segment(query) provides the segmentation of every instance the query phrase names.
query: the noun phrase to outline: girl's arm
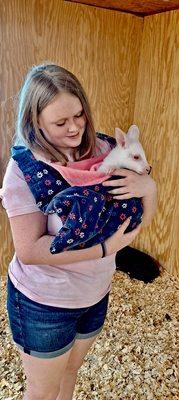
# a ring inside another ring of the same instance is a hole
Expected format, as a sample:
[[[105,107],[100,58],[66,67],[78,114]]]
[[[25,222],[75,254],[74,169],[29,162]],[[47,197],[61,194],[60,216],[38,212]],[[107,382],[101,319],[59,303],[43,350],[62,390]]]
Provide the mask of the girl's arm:
[[[119,169],[114,171],[113,175],[123,176],[121,179],[117,179],[113,181],[107,181],[103,182],[103,186],[114,186],[114,188],[108,192],[112,194],[114,199],[122,200],[129,199],[133,197],[141,197],[143,203],[144,211],[142,219],[142,226],[147,226],[151,221],[156,211],[157,205],[157,190],[155,181],[149,175],[145,174],[141,175],[129,170],[123,169]]]
[[[148,226],[156,212],[157,206],[157,191],[155,181],[151,182],[151,192],[142,197],[142,200],[144,211],[142,218],[142,226]]]
[[[47,217],[39,211],[34,213],[15,216],[10,218],[10,222],[14,245],[17,256],[24,264],[37,265],[39,264],[44,265],[50,265],[71,264],[70,268],[73,268],[73,263],[83,261],[98,259],[102,257],[102,248],[100,244],[94,246],[87,249],[69,251],[65,251],[58,254],[51,254],[49,249],[54,236],[47,235]],[[125,231],[130,222],[128,218],[121,226],[110,238],[105,241],[106,249],[106,255],[110,255],[117,252],[119,250],[128,245],[133,241],[140,230],[140,226],[131,232],[124,234]]]

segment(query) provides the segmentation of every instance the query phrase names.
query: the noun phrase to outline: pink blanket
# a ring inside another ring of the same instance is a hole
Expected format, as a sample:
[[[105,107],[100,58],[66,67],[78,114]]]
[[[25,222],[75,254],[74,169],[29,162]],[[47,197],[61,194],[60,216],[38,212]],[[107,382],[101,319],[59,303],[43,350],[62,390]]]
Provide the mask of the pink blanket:
[[[58,162],[52,162],[48,164],[52,166],[52,167],[56,169],[71,186],[81,186],[92,185],[101,183],[110,177],[112,175],[108,175],[102,172],[98,172],[98,169],[101,164],[103,160],[109,153],[110,152],[106,152],[106,153],[99,156],[84,160],[75,162],[72,162],[68,161],[67,166],[63,166]]]

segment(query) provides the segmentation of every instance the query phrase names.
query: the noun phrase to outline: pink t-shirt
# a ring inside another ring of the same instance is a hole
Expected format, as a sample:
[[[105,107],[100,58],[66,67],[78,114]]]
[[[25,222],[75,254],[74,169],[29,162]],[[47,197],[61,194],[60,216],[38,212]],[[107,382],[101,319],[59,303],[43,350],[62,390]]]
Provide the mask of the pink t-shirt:
[[[30,299],[36,302],[52,306],[70,308],[78,308],[91,306],[99,301],[107,294],[110,289],[112,276],[115,270],[115,254],[99,259],[79,262],[73,264],[73,268],[68,264],[55,266],[51,265],[24,265],[15,253],[9,266],[8,273],[15,287]],[[24,214],[28,214],[39,211],[34,198],[24,178],[23,174],[14,160],[10,159],[3,182],[3,186],[0,192],[2,199],[2,205],[6,210],[8,217],[11,217]],[[55,235],[62,225],[60,218],[55,214],[48,215],[48,234]],[[107,151],[104,146],[103,151]]]

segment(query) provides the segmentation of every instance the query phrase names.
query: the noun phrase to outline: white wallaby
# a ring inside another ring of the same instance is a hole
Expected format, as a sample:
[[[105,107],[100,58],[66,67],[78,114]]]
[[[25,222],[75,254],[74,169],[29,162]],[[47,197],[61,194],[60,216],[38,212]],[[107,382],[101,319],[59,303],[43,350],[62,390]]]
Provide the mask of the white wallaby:
[[[120,128],[115,128],[115,135],[117,146],[113,149],[111,151],[108,155],[103,161],[98,170],[98,171],[103,172],[110,174],[117,168],[126,168],[134,171],[140,174],[149,173],[151,168],[148,163],[146,159],[145,153],[141,144],[139,141],[139,135],[140,133],[138,127],[135,125],[131,125],[126,135]]]

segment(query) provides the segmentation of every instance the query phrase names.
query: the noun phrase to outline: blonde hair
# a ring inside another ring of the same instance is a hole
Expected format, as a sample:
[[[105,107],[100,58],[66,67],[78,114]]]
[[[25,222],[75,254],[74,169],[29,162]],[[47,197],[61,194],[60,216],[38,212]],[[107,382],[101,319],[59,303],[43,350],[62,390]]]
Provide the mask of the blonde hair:
[[[92,156],[94,150],[96,145],[96,135],[94,127],[89,103],[85,92],[77,78],[70,72],[64,68],[54,64],[45,64],[33,66],[26,77],[23,85],[19,94],[18,103],[16,129],[13,143],[18,144],[23,142],[28,148],[37,152],[41,152],[49,158],[49,157],[54,161],[60,161],[64,166],[68,161],[65,155],[58,150],[46,140],[38,126],[38,117],[44,108],[53,101],[56,95],[64,92],[69,93],[78,97],[82,105],[86,119],[86,126],[80,146],[74,149],[74,156],[76,161],[77,152],[78,150],[78,160]]]

